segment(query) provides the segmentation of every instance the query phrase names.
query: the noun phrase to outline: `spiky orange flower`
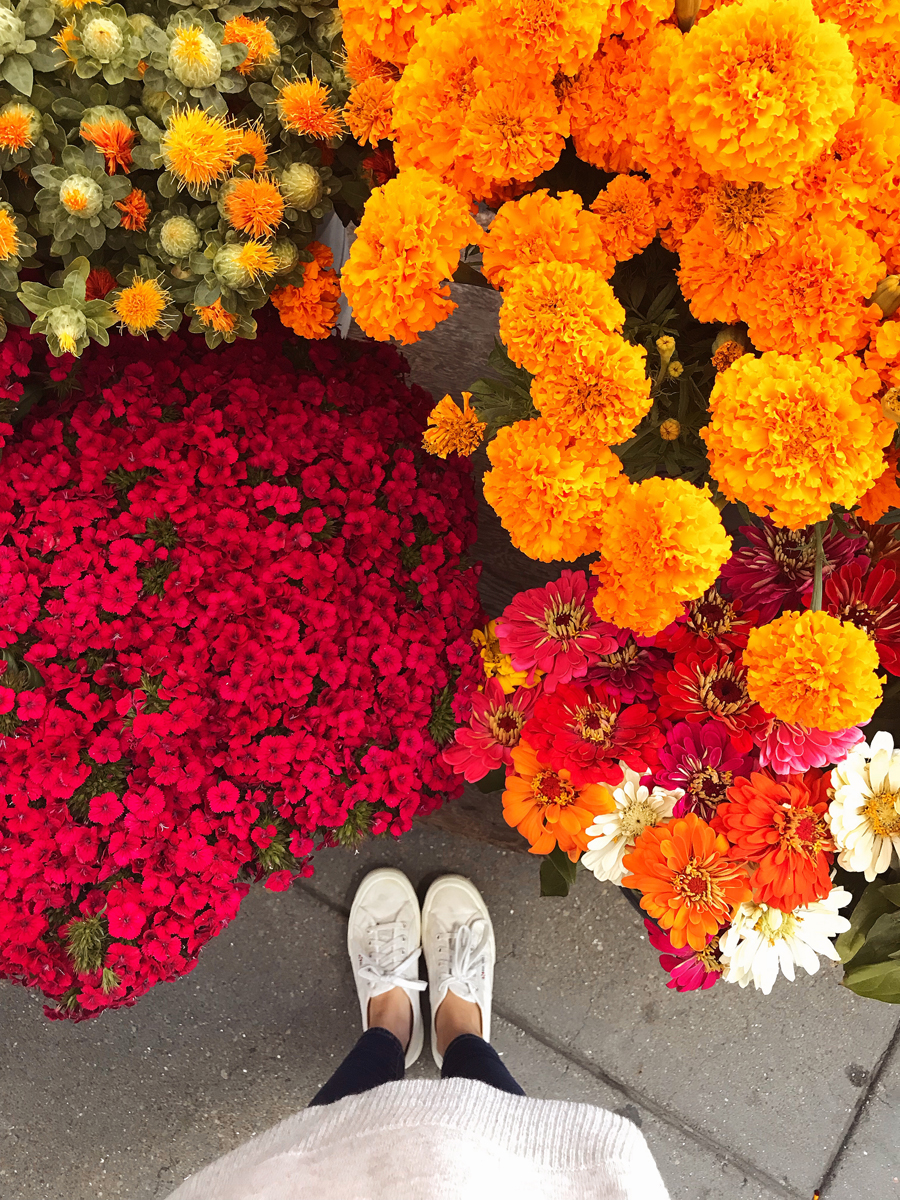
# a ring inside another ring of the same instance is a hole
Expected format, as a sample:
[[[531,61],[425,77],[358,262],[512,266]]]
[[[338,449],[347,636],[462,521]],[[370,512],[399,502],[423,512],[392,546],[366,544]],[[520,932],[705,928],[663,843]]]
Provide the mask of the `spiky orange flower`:
[[[332,269],[333,258],[330,250],[319,242],[312,242],[305,248],[314,255],[313,261],[304,264],[303,285],[299,287],[292,285],[275,288],[270,297],[282,323],[301,337],[313,340],[328,337],[339,316],[341,289],[338,273]]]
[[[261,277],[271,275],[276,269],[278,265],[278,260],[266,244],[257,240],[248,240],[242,244],[234,260],[236,266],[246,272],[254,282]]]
[[[118,166],[127,174],[132,163],[132,148],[137,134],[122,121],[103,118],[96,122],[81,126],[80,132],[83,139],[96,147],[99,152],[104,156],[107,173],[114,176]]]
[[[227,177],[235,163],[242,134],[230,126],[224,118],[199,108],[190,108],[175,112],[169,117],[160,144],[164,164],[181,186],[205,189]]]
[[[705,949],[708,939],[727,923],[737,905],[752,898],[746,869],[728,859],[728,841],[692,812],[683,817],[645,829],[637,839],[633,850],[624,856],[623,865],[629,873],[622,879],[622,886],[636,888],[642,892],[641,907],[668,932],[674,947],[681,948],[688,945],[697,950]]]
[[[170,300],[169,293],[153,278],[136,277],[131,285],[121,290],[113,303],[113,310],[130,333],[144,335],[157,326]]]
[[[244,75],[250,74],[256,68],[270,61],[279,49],[274,35],[269,31],[266,19],[255,20],[245,15],[238,15],[225,24],[222,45],[241,43],[247,47],[247,56],[237,67],[238,72]]]
[[[116,202],[115,206],[122,214],[121,223],[124,228],[130,231],[145,232],[151,209],[144,192],[139,189],[133,189],[123,201]]]
[[[265,169],[268,161],[268,142],[265,136],[262,120],[254,125],[238,129],[239,137],[235,150],[235,159],[248,154],[254,161],[253,171],[256,173]]]
[[[34,120],[31,112],[22,105],[13,105],[6,112],[0,113],[0,147],[14,151],[30,147],[33,143],[32,129]]]
[[[6,261],[17,254],[19,249],[19,240],[15,221],[11,213],[6,208],[0,208],[0,261]]]
[[[649,245],[656,233],[657,223],[655,208],[648,183],[636,176],[621,174],[615,177],[597,197],[590,208],[602,220],[598,237],[612,256],[619,262],[625,261]]]
[[[318,79],[298,79],[284,85],[279,93],[276,102],[279,119],[286,128],[300,135],[326,140],[336,136],[342,131],[340,113],[330,105],[328,92]]]
[[[428,426],[423,436],[423,447],[430,453],[444,459],[452,452],[468,458],[481,444],[487,425],[478,419],[477,413],[470,407],[471,393],[462,391],[463,406],[461,410],[448,393],[428,414]]]
[[[229,333],[234,329],[236,322],[236,317],[224,308],[219,298],[213,304],[205,306],[195,306],[194,311],[203,325],[218,332]]]
[[[614,811],[615,803],[605,786],[595,783],[574,787],[568,769],[553,770],[539,762],[535,751],[527,742],[521,741],[511,751],[513,764],[507,773],[505,790],[503,794],[503,816],[507,824],[516,828],[530,843],[530,853],[547,854],[557,846],[575,863],[587,848],[586,830],[598,815]]]
[[[284,200],[276,183],[269,175],[252,179],[240,179],[228,192],[224,205],[227,217],[232,228],[246,233],[253,238],[269,238],[284,217]]]
[[[344,119],[352,135],[361,146],[368,143],[374,146],[380,141],[391,137],[394,81],[373,74],[353,87],[343,110]]]
[[[76,33],[74,22],[69,22],[52,37],[52,41],[54,41],[65,56],[69,63],[74,65],[75,60],[70,50],[70,43],[79,40]]]

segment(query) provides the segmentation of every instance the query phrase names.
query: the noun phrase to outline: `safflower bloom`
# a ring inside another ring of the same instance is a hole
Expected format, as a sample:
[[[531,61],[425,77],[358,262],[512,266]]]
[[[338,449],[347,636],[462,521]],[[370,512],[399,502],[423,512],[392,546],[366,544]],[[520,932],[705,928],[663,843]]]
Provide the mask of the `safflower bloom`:
[[[653,772],[654,781],[667,789],[680,789],[683,793],[674,808],[674,816],[680,816],[692,811],[707,822],[713,817],[719,804],[725,800],[727,790],[737,777],[748,774],[756,765],[755,759],[735,747],[726,726],[716,721],[707,721],[700,725],[680,720],[667,730],[664,742],[659,749],[659,764]]]
[[[621,330],[625,315],[610,286],[599,271],[588,269],[574,263],[546,262],[517,273],[505,291],[500,313],[500,335],[512,360],[533,374],[547,368],[565,366],[575,357],[586,357],[598,335],[608,335]]]
[[[274,179],[265,175],[250,179],[240,179],[231,186],[224,200],[225,214],[232,228],[248,234],[252,238],[270,238],[282,220],[285,206],[284,199]]]
[[[657,225],[655,206],[648,182],[639,177],[620,174],[614,178],[592,203],[591,210],[601,219],[601,228],[598,235],[602,243],[617,262],[626,261],[648,246],[655,236]]]
[[[740,655],[732,651],[701,656],[692,650],[677,654],[670,669],[657,671],[656,680],[660,718],[686,719],[690,723],[700,723],[710,720],[720,723],[728,733],[734,748],[746,754],[751,750],[757,737],[766,726],[768,715],[750,695],[747,683],[747,674]]]
[[[749,695],[775,717],[831,732],[851,727],[870,719],[881,700],[882,683],[875,673],[879,662],[875,645],[861,629],[821,611],[785,612],[772,623],[751,632],[744,655]]]
[[[766,774],[753,772],[749,779],[738,778],[727,792],[727,801],[720,805],[711,823],[713,829],[725,835],[731,847],[729,856],[738,862],[758,864],[751,877],[754,902],[776,906],[786,912],[825,898],[831,889],[830,871],[834,856],[834,843],[826,822],[828,775],[812,769],[806,776],[794,775],[776,782]]]
[[[323,140],[334,137],[341,132],[341,113],[329,104],[329,92],[318,79],[295,79],[282,87],[275,102],[279,120],[289,130],[300,135]]]
[[[128,175],[132,162],[132,148],[137,135],[123,120],[104,118],[98,121],[80,126],[80,134],[83,139],[94,146],[104,157],[107,173],[111,175],[115,174],[118,166]]]
[[[667,790],[660,787],[649,788],[641,782],[641,776],[626,766],[621,781],[615,788],[607,788],[615,805],[609,812],[598,817],[586,832],[590,840],[582,862],[601,882],[611,882],[620,887],[625,873],[623,859],[644,830],[668,820],[681,795],[680,790]]]
[[[165,131],[160,141],[160,148],[165,166],[183,188],[206,189],[228,176],[236,159],[240,135],[223,118],[199,108],[189,108],[175,112],[167,119]]]
[[[225,25],[222,40],[223,45],[239,43],[247,46],[247,54],[244,60],[236,66],[237,71],[243,75],[248,75],[257,68],[269,62],[278,51],[278,43],[268,27],[266,19],[253,19],[245,15],[239,15],[229,20]]]
[[[495,509],[516,548],[538,561],[573,560],[597,548],[597,526],[604,507],[615,499],[628,482],[621,472],[621,463],[607,446],[592,438],[577,437],[551,425],[544,417],[503,427],[486,448],[492,469],[484,475],[484,498]]]
[[[606,789],[595,783],[578,788],[571,781],[569,770],[563,769],[557,771],[540,763],[533,748],[523,741],[512,749],[512,770],[507,772],[506,789],[503,794],[503,816],[507,824],[516,828],[530,843],[530,853],[547,854],[557,846],[575,863],[587,848],[586,831],[598,814],[610,811],[612,802]]]
[[[131,334],[145,335],[151,330],[157,327],[170,299],[169,293],[159,283],[156,279],[136,277],[130,285],[119,292],[112,305],[114,313]]]
[[[135,188],[121,201],[115,202],[115,207],[122,213],[121,222],[122,226],[129,231],[144,232],[151,213],[151,209],[144,192],[140,189]]]
[[[646,828],[637,839],[634,848],[624,857],[624,867],[630,873],[622,879],[622,886],[637,888],[642,892],[641,907],[669,933],[673,946],[681,948],[687,945],[698,951],[706,948],[709,937],[715,936],[730,917],[734,907],[751,897],[749,882],[744,868],[728,860],[728,841],[694,814],[690,813],[660,825]]]
[[[13,151],[28,148],[34,144],[34,135],[39,127],[35,123],[34,108],[23,104],[13,105],[0,114],[0,148]]]
[[[551,426],[569,430],[574,436],[591,436],[612,446],[627,441],[651,407],[651,381],[646,374],[646,351],[616,335],[598,336],[584,361],[573,360],[564,365],[549,368],[536,374],[531,385],[531,396],[535,407]]]
[[[597,620],[591,602],[597,586],[582,572],[563,569],[558,579],[541,587],[519,592],[495,623],[500,651],[509,655],[513,669],[529,672],[527,678],[529,686],[542,673],[545,691],[552,692],[559,684],[582,678],[599,657],[615,650],[618,644],[615,630]]]
[[[850,509],[872,485],[883,470],[883,448],[891,439],[893,428],[868,399],[877,388],[877,377],[854,358],[837,360],[809,351],[795,357],[770,350],[758,358],[746,354],[717,376],[710,397],[711,423],[700,432],[708,447],[711,473],[728,499],[739,499],[760,517],[770,513],[776,522],[794,530],[829,517],[833,502]]]
[[[644,923],[650,943],[660,954],[660,965],[670,976],[666,986],[679,992],[701,989],[705,991],[720,980],[723,969],[720,959],[718,936],[709,938],[705,948],[699,951],[687,946],[676,949],[667,934],[653,921],[645,919]]]
[[[274,288],[270,297],[283,325],[293,330],[298,336],[313,340],[328,337],[339,316],[341,289],[337,272],[332,269],[333,257],[331,251],[320,243],[312,242],[305,248],[314,254],[313,261],[303,264],[303,284],[299,287],[292,285]]]
[[[869,883],[890,867],[894,851],[900,854],[900,748],[895,748],[892,735],[880,730],[869,743],[855,748],[832,772],[832,797],[827,817],[838,851],[838,863],[845,870],[862,873]]]
[[[368,335],[383,341],[395,336],[405,344],[417,341],[419,332],[430,329],[456,309],[444,282],[454,274],[462,247],[480,241],[481,230],[470,215],[466,201],[456,190],[417,168],[409,168],[374,191],[368,201],[346,264],[342,272],[342,285],[360,326]]]
[[[711,501],[708,486],[702,490],[683,480],[652,478],[627,486],[596,515],[601,560],[590,567],[601,583],[593,604],[600,618],[648,636],[661,631],[680,615],[683,603],[702,594],[714,581],[730,553],[731,538],[725,533],[718,510]]]
[[[482,442],[487,426],[486,422],[480,421],[470,404],[471,392],[462,392],[463,408],[459,409],[448,393],[428,415],[428,426],[423,436],[423,446],[429,452],[445,459],[451,453],[456,453],[464,457],[470,456]]]
[[[519,744],[524,727],[534,707],[537,693],[532,689],[518,688],[510,695],[506,695],[499,678],[488,679],[483,691],[472,697],[472,711],[468,724],[457,727],[454,741],[442,751],[443,759],[469,782],[476,782],[498,767],[512,764],[512,750]]]
[[[546,189],[540,189],[503,204],[482,241],[483,272],[494,287],[503,288],[512,280],[516,269],[533,267],[540,263],[554,261],[572,263],[599,271],[608,279],[615,267],[615,260],[604,248],[599,238],[597,225],[583,209],[580,196],[570,191],[561,192],[557,198],[551,197]]]
[[[237,320],[234,315],[224,308],[219,298],[213,304],[205,306],[195,306],[194,311],[203,326],[224,334],[230,334],[234,329]]]
[[[381,140],[390,138],[392,130],[392,109],[394,81],[377,75],[373,75],[352,87],[343,111],[344,120],[350,132],[359,144],[364,145],[368,143],[374,146]]]
[[[819,22],[810,0],[741,0],[708,13],[684,40],[669,72],[669,112],[677,130],[687,139],[701,168],[711,174],[719,173],[743,187],[758,182],[774,188],[798,174],[833,138],[838,126],[852,114],[856,72],[850,50],[835,25]]]
[[[0,261],[5,261],[17,254],[20,245],[18,231],[14,218],[8,210],[0,207]]]
[[[253,160],[253,168],[254,173],[265,169],[268,161],[268,143],[261,120],[257,124],[237,129],[238,139],[235,144],[235,159],[244,156],[250,156]]]

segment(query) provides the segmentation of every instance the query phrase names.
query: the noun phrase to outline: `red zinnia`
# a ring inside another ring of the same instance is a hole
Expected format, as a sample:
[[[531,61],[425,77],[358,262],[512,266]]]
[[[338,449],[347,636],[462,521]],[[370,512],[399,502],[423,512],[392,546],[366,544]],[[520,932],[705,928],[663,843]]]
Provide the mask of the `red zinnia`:
[[[657,673],[656,682],[659,698],[659,717],[685,719],[694,724],[711,718],[721,722],[731,735],[732,744],[741,752],[747,753],[753,745],[753,732],[762,728],[769,718],[761,706],[751,700],[747,689],[746,674],[739,654],[728,655],[720,653],[702,656],[688,650],[677,655],[670,671]]]
[[[719,594],[713,586],[698,598],[686,603],[684,615],[656,636],[655,645],[672,653],[688,650],[692,650],[702,655],[719,651],[727,653],[745,648],[750,630],[757,625],[758,612],[743,613],[741,600],[729,600]]]
[[[753,772],[749,779],[739,778],[727,792],[728,800],[720,805],[711,824],[716,831],[724,834],[731,845],[730,857],[738,861],[759,863],[752,879],[754,900],[789,912],[823,898],[831,891],[830,867],[834,857],[834,843],[825,820],[828,805],[827,786],[831,775],[812,768],[804,775],[792,775],[779,782],[765,774]]]
[[[656,750],[663,740],[646,705],[637,704],[622,708],[618,696],[601,686],[582,687],[571,684],[559,684],[554,693],[541,695],[522,735],[535,749],[540,760],[556,769],[568,768],[574,785],[579,787],[589,783],[618,783],[623,778],[619,760],[638,773],[645,773],[658,763]]]
[[[864,561],[856,560],[841,567],[825,580],[825,609],[829,614],[859,627],[874,641],[881,665],[893,675],[900,674],[900,566],[888,559],[882,559],[870,571]]]

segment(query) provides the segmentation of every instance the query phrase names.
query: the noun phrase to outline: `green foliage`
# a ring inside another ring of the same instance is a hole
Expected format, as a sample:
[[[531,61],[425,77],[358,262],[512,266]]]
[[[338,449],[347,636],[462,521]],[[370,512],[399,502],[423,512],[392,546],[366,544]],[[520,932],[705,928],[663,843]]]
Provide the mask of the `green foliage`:
[[[454,685],[452,681],[439,694],[434,704],[431,718],[428,725],[428,732],[439,749],[449,743],[455,732],[456,724],[452,709],[452,705],[454,690]]]
[[[540,871],[540,896],[545,897],[567,897],[576,878],[578,864],[572,862],[566,853],[557,846],[548,854],[542,857]]]
[[[495,341],[495,346],[488,358],[488,366],[495,374],[478,379],[471,385],[472,405],[480,420],[487,423],[486,439],[490,441],[503,426],[536,417],[538,413],[531,400],[530,387],[532,376],[522,368],[517,367],[509,358],[502,343]]]
[[[837,938],[835,945],[844,965],[844,986],[859,995],[891,1003],[900,1003],[900,883],[895,880],[896,871],[885,882],[875,881],[866,888],[850,916],[851,927]]]
[[[101,914],[88,918],[76,919],[70,922],[65,935],[66,949],[78,974],[87,974],[101,969],[105,951],[109,938],[106,918]]]
[[[371,827],[373,810],[371,805],[362,802],[357,804],[347,813],[344,823],[335,830],[335,837],[339,846],[350,848],[356,848],[367,836]]]

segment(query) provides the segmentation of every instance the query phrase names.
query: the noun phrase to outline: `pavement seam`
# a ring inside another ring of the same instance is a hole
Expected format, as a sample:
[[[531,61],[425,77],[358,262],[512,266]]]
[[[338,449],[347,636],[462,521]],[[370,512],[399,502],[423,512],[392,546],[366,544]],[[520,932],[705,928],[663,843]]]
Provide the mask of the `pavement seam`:
[[[886,1069],[900,1046],[900,1020],[877,1062],[866,1087],[859,1098],[840,1142],[827,1165],[815,1195],[823,1200],[827,1200],[827,1191],[834,1181],[843,1156],[869,1108],[877,1087]]]
[[[493,1010],[503,1021],[595,1078],[667,1125],[700,1145],[728,1164],[787,1200],[808,1200],[807,1194],[791,1187],[770,1174],[751,1160],[735,1152],[712,1136],[670,1111],[663,1105],[611,1073],[595,1062],[575,1052],[501,1005],[494,1003]],[[349,915],[349,908],[333,900],[305,881],[297,881],[293,886],[346,919]]]

